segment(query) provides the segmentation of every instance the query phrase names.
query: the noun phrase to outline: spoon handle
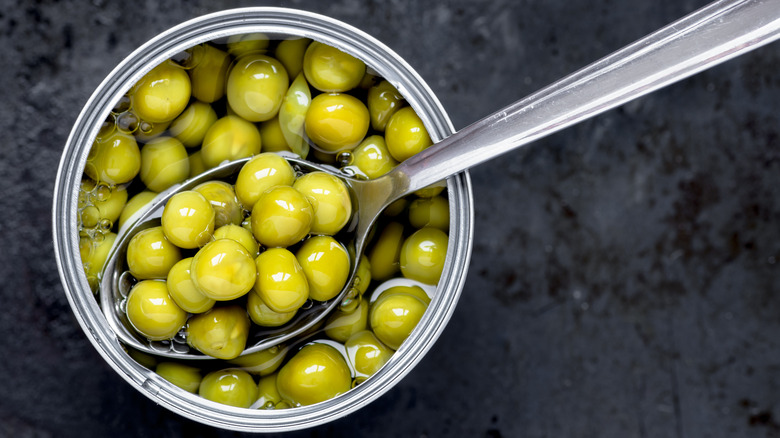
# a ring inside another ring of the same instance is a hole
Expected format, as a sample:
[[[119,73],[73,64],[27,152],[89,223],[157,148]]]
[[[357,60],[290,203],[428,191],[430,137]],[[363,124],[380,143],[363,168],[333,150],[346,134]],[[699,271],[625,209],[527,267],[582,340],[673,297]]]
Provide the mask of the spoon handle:
[[[401,163],[389,176],[402,196],[572,125],[768,43],[780,37],[780,0],[719,0],[556,82],[537,92],[469,126]]]

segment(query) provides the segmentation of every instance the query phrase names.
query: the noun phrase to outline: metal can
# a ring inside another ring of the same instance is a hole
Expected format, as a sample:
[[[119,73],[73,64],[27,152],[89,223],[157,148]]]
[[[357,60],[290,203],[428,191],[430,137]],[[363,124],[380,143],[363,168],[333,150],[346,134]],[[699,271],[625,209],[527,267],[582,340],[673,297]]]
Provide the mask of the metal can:
[[[349,391],[330,400],[313,405],[279,410],[250,410],[216,404],[174,386],[133,359],[110,328],[88,283],[80,258],[77,207],[81,177],[92,144],[103,122],[113,107],[141,77],[158,64],[194,45],[239,34],[259,32],[275,38],[303,37],[329,44],[364,61],[368,67],[393,84],[422,119],[433,141],[438,141],[453,133],[454,128],[437,98],[414,70],[389,48],[360,30],[328,17],[293,9],[257,7],[228,10],[203,16],[178,25],[152,39],[125,58],[101,83],[83,108],[68,138],[60,163],[53,196],[53,234],[56,258],[63,287],[76,318],[89,339],[108,364],[126,381],[156,403],[187,418],[212,426],[239,431],[272,432],[307,428],[334,420],[355,411],[388,391],[417,364],[439,336],[452,314],[464,285],[472,247],[473,227],[473,201],[469,176],[463,173],[450,177],[447,183],[450,211],[449,245],[444,269],[434,297],[414,331],[384,366],[375,374]]]

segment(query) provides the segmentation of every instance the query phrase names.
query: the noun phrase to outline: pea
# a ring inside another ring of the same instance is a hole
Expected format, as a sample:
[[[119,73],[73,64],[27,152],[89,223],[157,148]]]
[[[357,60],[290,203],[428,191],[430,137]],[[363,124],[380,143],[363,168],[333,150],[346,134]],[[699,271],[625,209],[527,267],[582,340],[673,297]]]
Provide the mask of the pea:
[[[203,161],[201,150],[197,150],[189,155],[188,159],[190,166],[190,172],[189,177],[191,178],[201,174],[208,169]]]
[[[88,237],[84,237],[80,239],[80,253],[85,272],[88,279],[94,279],[89,282],[97,282],[107,259],[110,251],[116,239],[117,235],[112,232],[108,232],[100,241],[96,241]]]
[[[401,162],[430,146],[432,142],[428,133],[420,118],[411,107],[405,107],[396,111],[390,118],[386,126],[385,138],[389,152],[397,161]]]
[[[412,226],[416,228],[431,227],[439,229],[446,232],[449,228],[449,205],[447,199],[441,196],[436,196],[429,198],[420,198],[413,200],[409,206],[409,221]]]
[[[440,278],[446,258],[448,238],[445,232],[435,228],[426,227],[417,231],[407,238],[403,245],[400,256],[400,268],[404,277],[428,284],[436,284]]]
[[[369,377],[375,373],[389,360],[393,353],[393,351],[382,343],[370,330],[364,330],[353,334],[344,344],[348,352],[348,356],[352,362],[357,374],[362,377]]]
[[[381,293],[377,299],[383,296],[401,293],[411,295],[419,299],[427,305],[430,304],[431,299],[425,291],[421,287],[417,286],[410,286],[400,285],[391,287],[381,292]]]
[[[230,363],[254,375],[265,376],[272,374],[280,367],[286,356],[289,348],[283,345],[278,345],[259,351],[240,356],[230,360]]]
[[[368,92],[367,101],[367,105],[371,119],[371,125],[374,130],[380,131],[384,131],[390,117],[403,105],[404,101],[402,97],[395,87],[386,80],[383,80],[376,85],[371,87]]]
[[[189,175],[189,163],[187,151],[182,143],[174,137],[163,136],[153,139],[141,148],[141,160],[140,177],[150,191],[160,192],[187,179]]]
[[[284,66],[290,77],[296,77],[303,69],[303,60],[306,49],[311,42],[311,40],[307,38],[296,38],[284,40],[279,43],[275,52],[275,56]]]
[[[325,153],[336,153],[347,150],[351,150],[361,142],[367,133],[369,124],[369,114],[367,109],[361,101],[348,94],[332,93],[328,94],[321,94],[313,98],[305,117],[305,130],[309,139]]]
[[[303,71],[309,83],[315,88],[324,92],[344,92],[353,89],[361,82],[366,70],[365,64],[360,60],[334,47],[315,41],[307,47],[303,61]]]
[[[312,299],[318,301],[326,301],[338,295],[345,286],[350,272],[350,257],[345,248],[331,236],[313,236],[305,241],[295,254],[308,281],[310,290],[309,294]]]
[[[131,135],[119,132],[115,132],[94,143],[87,159],[84,171],[89,177],[98,182],[104,182],[110,185],[117,185],[129,182],[139,173],[141,166],[141,154],[135,138]]]
[[[250,324],[246,311],[241,306],[235,305],[223,307],[215,307],[206,312],[192,316],[187,323],[187,341],[189,345],[202,353],[219,359],[228,360],[238,357],[245,348]]]
[[[132,215],[150,203],[157,195],[158,193],[147,190],[138,193],[128,200],[120,215],[118,223],[120,230],[123,226]]]
[[[166,380],[190,393],[197,393],[202,379],[200,371],[198,368],[187,365],[177,362],[160,362],[156,367],[155,372]]]
[[[236,196],[241,204],[245,209],[250,210],[265,191],[276,186],[291,186],[295,180],[295,172],[290,164],[285,159],[274,153],[263,153],[254,157],[245,164],[239,172],[235,185]]]
[[[173,338],[184,325],[187,319],[187,313],[176,305],[174,301],[170,296],[165,281],[155,280],[145,280],[139,282],[131,289],[126,302],[126,312],[128,320],[137,331],[150,340],[165,340]]]
[[[309,201],[299,192],[292,187],[286,186],[277,186],[261,194],[252,209],[251,220],[251,229],[258,242],[267,247],[285,247],[293,245],[303,239],[309,232],[313,218],[313,212]]]
[[[185,108],[191,96],[191,80],[184,70],[169,63],[164,62],[153,69],[142,78],[134,87],[132,93],[132,107],[135,112],[142,120],[153,123],[167,122],[176,118]]]
[[[272,374],[261,378],[258,380],[258,397],[256,404],[259,409],[273,409],[282,401],[277,386],[277,374]]]
[[[335,235],[351,220],[352,206],[349,192],[345,184],[339,179],[332,175],[322,172],[310,172],[297,179],[292,186],[305,196],[312,206],[313,216],[310,233],[320,235]]]
[[[230,161],[242,158],[250,157],[259,153],[262,148],[262,141],[258,130],[256,126],[240,117],[228,115],[219,119],[211,125],[204,137],[201,152],[201,157],[206,168],[212,168],[224,161]]]
[[[250,253],[237,241],[229,239],[218,239],[210,242],[198,251],[193,259],[191,267],[191,278],[196,287],[206,296],[218,301],[227,301],[241,297],[251,290],[255,282],[256,272],[254,260]]]
[[[350,370],[342,355],[333,347],[328,345],[315,343],[306,345],[292,357],[280,370],[277,377],[277,388],[283,400],[289,401],[294,405],[310,405],[330,399],[349,390],[352,383]]]
[[[273,118],[278,112],[288,87],[289,81],[287,72],[278,60],[264,55],[254,54],[249,54],[237,59],[230,72],[227,81],[227,98],[230,106],[235,113],[250,122],[260,122]]]
[[[290,150],[303,158],[308,157],[309,147],[308,142],[303,136],[306,116],[312,100],[310,91],[307,83],[303,75],[299,73],[292,82],[284,98],[278,114],[279,125],[283,136]]]
[[[185,311],[191,313],[202,313],[211,309],[216,301],[204,295],[195,285],[191,279],[191,269],[192,257],[180,260],[168,271],[167,284],[169,294],[176,304]]]
[[[373,280],[384,281],[392,277],[399,269],[399,263],[401,248],[403,244],[403,225],[397,222],[389,222],[382,230],[379,234],[368,253],[368,256],[371,268],[371,276]]]
[[[254,237],[250,231],[238,225],[231,224],[227,224],[215,230],[213,237],[216,239],[230,239],[240,243],[248,252],[252,257],[256,257],[259,253],[259,246]]]
[[[270,152],[291,151],[284,136],[279,120],[279,114],[277,116],[269,120],[260,123],[259,130],[263,144],[263,150],[266,152]]]
[[[126,257],[129,270],[136,279],[159,279],[166,278],[170,268],[182,258],[180,249],[165,237],[162,227],[158,226],[142,230],[132,237],[128,245]]]
[[[138,142],[145,143],[162,135],[168,129],[171,124],[171,121],[165,122],[152,123],[147,121],[141,121],[137,129],[132,133]]]
[[[177,118],[171,123],[169,131],[171,135],[178,139],[183,145],[189,148],[196,147],[202,143],[206,133],[211,126],[217,119],[216,111],[207,103],[195,101]]]
[[[327,336],[334,340],[342,343],[347,341],[353,334],[366,329],[368,317],[368,305],[365,301],[361,301],[357,308],[350,312],[346,312],[342,310],[338,310],[327,319],[324,330]]]
[[[408,337],[417,325],[427,307],[425,303],[417,297],[406,293],[395,293],[381,296],[371,306],[369,317],[370,327],[380,341],[393,350],[397,350]]]
[[[237,369],[225,369],[223,370],[213,371],[205,376],[200,384],[199,395],[204,398],[211,401],[226,405],[243,408],[248,408],[254,403],[257,398],[258,391],[257,386],[251,376],[247,372]]]
[[[208,44],[202,44],[200,48],[197,64],[189,72],[191,81],[192,95],[197,99],[206,103],[211,103],[219,100],[224,96],[226,80],[231,61],[230,57],[227,53]]]
[[[243,219],[243,210],[239,203],[233,186],[225,182],[215,180],[205,182],[192,189],[204,196],[209,202],[215,213],[215,227],[219,228],[229,224],[240,224]]]
[[[360,295],[365,294],[370,284],[372,279],[371,274],[371,268],[369,260],[367,256],[363,254],[360,259],[355,276],[355,278],[353,281],[353,286],[359,291]]]
[[[260,296],[256,293],[249,292],[248,296],[247,305],[247,311],[249,314],[251,320],[256,324],[263,327],[277,327],[283,325],[291,320],[296,314],[298,309],[288,312],[277,312],[268,307]]]
[[[256,259],[256,264],[258,275],[254,290],[266,305],[275,312],[282,313],[293,312],[302,306],[309,297],[310,289],[307,279],[299,263],[291,252],[283,248],[271,248],[261,253]]]
[[[383,216],[392,217],[396,217],[401,215],[406,209],[408,205],[409,201],[405,198],[401,198],[391,203],[382,213]]]
[[[101,220],[108,221],[112,224],[117,220],[126,204],[128,196],[125,186],[96,186],[94,182],[88,179],[82,181],[81,189],[79,193],[79,202],[89,203],[93,208],[86,207],[82,212],[81,217],[82,226],[86,228],[91,228],[97,226]]]
[[[440,181],[429,186],[418,190],[413,193],[420,198],[431,198],[440,195],[444,190],[446,185],[446,181]]]
[[[163,211],[161,219],[163,231],[168,239],[179,248],[191,249],[203,246],[211,239],[215,225],[215,212],[208,200],[201,193],[194,191],[183,191],[172,196],[168,201]]]
[[[270,43],[269,39],[264,33],[243,33],[245,34],[232,35],[228,37],[227,46],[228,52],[236,58],[251,54],[258,54],[265,53]]]
[[[352,151],[353,159],[353,164],[357,167],[370,179],[378,178],[391,170],[399,164],[390,154],[383,137],[379,135],[371,135],[364,140]]]

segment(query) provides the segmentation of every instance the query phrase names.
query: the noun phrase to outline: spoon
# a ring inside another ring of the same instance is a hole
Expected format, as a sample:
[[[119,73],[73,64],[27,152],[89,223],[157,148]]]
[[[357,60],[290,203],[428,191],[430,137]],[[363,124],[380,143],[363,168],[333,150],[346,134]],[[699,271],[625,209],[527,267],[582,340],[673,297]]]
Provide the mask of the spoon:
[[[352,193],[355,213],[350,229],[352,259],[350,281],[338,297],[300,312],[293,321],[273,331],[254,333],[243,354],[259,351],[276,345],[311,329],[338,305],[348,292],[369,233],[378,215],[392,202],[415,191],[432,185],[458,173],[577,123],[780,38],[780,0],[719,0],[564,78],[529,96],[467,127],[408,159],[383,176],[371,181],[348,177],[342,171],[285,155],[292,165],[305,172],[316,170],[332,173],[343,180]],[[159,215],[166,200],[179,191],[188,190],[203,181],[235,174],[246,159],[224,164],[194,179],[160,194],[144,214],[119,233],[113,253],[109,256],[101,284],[101,304],[109,323],[123,342],[139,350],[155,354],[185,359],[210,359],[210,357],[191,352],[182,337],[161,343],[144,340],[132,330],[120,305],[129,283],[118,264],[129,237],[155,223],[149,219]]]

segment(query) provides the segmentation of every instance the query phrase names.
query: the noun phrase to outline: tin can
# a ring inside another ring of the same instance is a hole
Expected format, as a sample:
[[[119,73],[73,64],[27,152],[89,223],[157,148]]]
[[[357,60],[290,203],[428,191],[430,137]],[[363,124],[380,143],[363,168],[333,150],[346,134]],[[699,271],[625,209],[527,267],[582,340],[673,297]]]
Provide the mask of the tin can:
[[[364,61],[368,67],[393,84],[422,119],[433,141],[438,141],[453,133],[454,128],[437,98],[414,70],[389,48],[365,33],[339,21],[313,13],[289,9],[260,7],[228,10],[200,17],[181,24],[157,36],[130,54],[101,83],[83,108],[68,138],[60,163],[53,196],[53,234],[56,258],[63,287],[76,318],[89,339],[106,362],[125,380],[154,402],[187,418],[212,426],[239,431],[274,432],[307,428],[334,420],[357,410],[374,400],[390,389],[417,364],[439,336],[452,314],[464,285],[472,247],[473,225],[473,201],[469,176],[463,173],[450,177],[447,182],[450,211],[449,246],[444,269],[434,297],[414,331],[384,366],[375,374],[351,390],[330,400],[313,405],[279,410],[251,410],[216,404],[176,387],[133,359],[110,328],[88,283],[80,258],[77,207],[82,174],[90,149],[102,123],[116,104],[140,78],[158,64],[195,45],[240,34],[260,32],[274,39],[301,37],[329,44]]]

